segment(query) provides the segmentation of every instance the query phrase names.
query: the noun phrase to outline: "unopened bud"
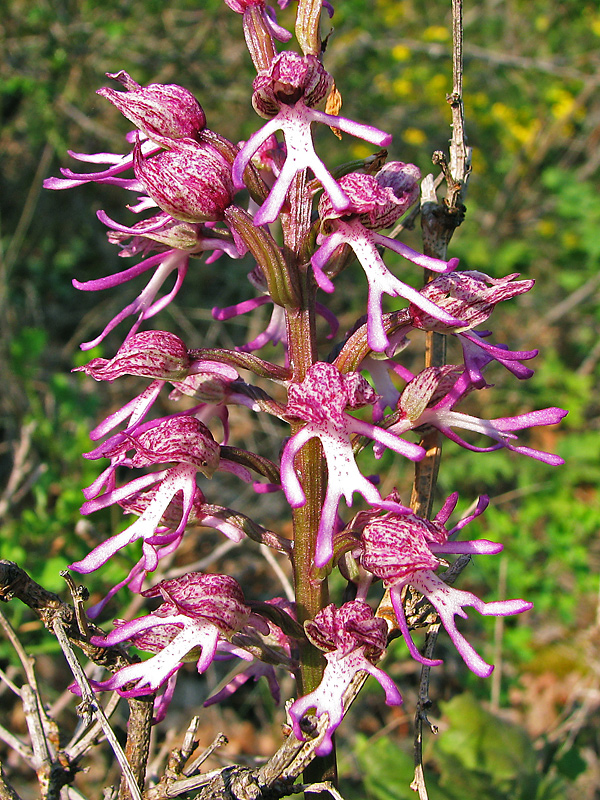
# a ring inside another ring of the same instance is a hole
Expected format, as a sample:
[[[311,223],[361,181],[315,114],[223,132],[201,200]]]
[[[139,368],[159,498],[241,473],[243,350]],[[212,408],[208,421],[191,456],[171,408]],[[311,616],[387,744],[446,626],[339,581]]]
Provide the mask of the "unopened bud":
[[[204,112],[197,100],[188,90],[178,85],[151,84],[146,87],[139,86],[124,70],[113,74],[107,73],[107,76],[121,83],[127,91],[121,92],[105,87],[96,92],[107,99],[140,130],[150,138],[168,146],[162,139],[174,139],[193,138],[205,127],[206,121]]]
[[[190,360],[184,342],[174,334],[162,331],[144,331],[128,337],[112,360],[97,357],[84,366],[72,371],[82,371],[99,381],[103,380],[112,381],[123,375],[133,375],[154,379],[182,381],[188,374]]]
[[[188,222],[222,221],[226,207],[230,206],[234,190],[229,166],[216,150],[209,145],[202,145],[187,141],[148,159],[143,158],[139,141],[134,146],[134,170],[137,178],[143,185],[149,195],[159,207],[175,218]]]

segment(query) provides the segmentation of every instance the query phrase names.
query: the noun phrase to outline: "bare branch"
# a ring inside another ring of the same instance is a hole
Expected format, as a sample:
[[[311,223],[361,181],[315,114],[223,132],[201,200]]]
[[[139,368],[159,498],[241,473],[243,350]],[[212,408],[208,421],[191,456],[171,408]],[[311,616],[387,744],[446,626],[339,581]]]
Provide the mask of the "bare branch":
[[[182,772],[187,776],[193,775],[199,768],[205,760],[210,757],[215,750],[222,746],[226,745],[228,741],[225,735],[219,732],[213,741],[191,764],[185,767]],[[193,719],[200,720],[197,717]]]
[[[149,752],[150,736],[154,705],[154,693],[137,698],[129,698],[129,716],[127,728],[127,739],[125,749],[125,755],[127,763],[131,768],[132,775],[137,786],[143,789]],[[119,791],[118,800],[136,800],[137,796],[131,789],[131,782],[128,774],[124,773]]]
[[[122,770],[128,784],[133,800],[142,800],[142,796],[131,767],[107,719],[101,706],[97,702],[86,675],[75,655],[61,619],[56,617],[53,622],[52,627],[70,667],[82,693],[84,708],[96,716]]]
[[[33,751],[33,765],[36,771],[40,785],[42,797],[49,797],[53,792],[50,787],[53,757],[42,723],[40,716],[37,696],[30,685],[22,686],[23,708]]]
[[[0,726],[0,740],[3,741],[23,759],[31,766],[33,766],[34,760],[33,751],[21,740],[1,725]]]
[[[0,800],[22,800],[19,796],[7,781],[6,777],[3,770],[2,764],[0,764]]]
[[[452,129],[449,164],[441,151],[434,153],[433,162],[440,166],[447,186],[444,204],[438,204],[436,196],[436,186],[432,175],[426,176],[422,183],[421,219],[425,254],[446,260],[448,245],[453,234],[464,218],[465,208],[462,201],[470,169],[471,152],[466,143],[462,92],[463,86],[463,33],[462,0],[452,0],[453,90],[447,98],[452,110]],[[411,506],[417,514],[431,519],[434,495],[442,452],[440,432],[434,429],[422,437],[420,444],[426,452],[426,457],[415,465],[415,477],[411,499]],[[414,750],[415,772],[412,788],[418,792],[420,800],[428,800],[424,777],[422,754],[423,722],[428,722],[426,712],[429,705],[429,667],[423,666],[421,673],[421,682],[415,720]],[[425,367],[440,366],[446,364],[446,336],[429,330],[426,336]],[[440,626],[436,615],[428,630],[426,642],[427,657],[431,658]],[[426,271],[425,282],[430,281],[434,276]]]
[[[6,601],[17,598],[31,609],[49,630],[53,631],[53,623],[56,618],[60,620],[69,639],[77,646],[96,664],[114,672],[122,667],[134,663],[136,659],[129,656],[123,647],[115,646],[108,648],[98,647],[91,644],[88,639],[83,637],[78,627],[75,612],[72,606],[62,601],[58,595],[45,589],[37,583],[21,568],[16,563],[0,558],[0,600]],[[4,616],[0,614],[0,622],[20,657],[29,681],[33,680],[35,686],[35,676],[31,670],[31,662]],[[105,636],[104,631],[86,619],[86,625],[91,635]]]
[[[21,698],[21,690],[9,677],[4,671],[5,670],[0,669],[0,680],[14,693]]]
[[[72,762],[78,759],[91,747],[97,742],[98,738],[102,732],[102,726],[97,719],[87,731],[85,725],[72,739],[63,751]],[[104,710],[105,715],[109,720],[116,709],[121,699],[117,692],[113,692]]]

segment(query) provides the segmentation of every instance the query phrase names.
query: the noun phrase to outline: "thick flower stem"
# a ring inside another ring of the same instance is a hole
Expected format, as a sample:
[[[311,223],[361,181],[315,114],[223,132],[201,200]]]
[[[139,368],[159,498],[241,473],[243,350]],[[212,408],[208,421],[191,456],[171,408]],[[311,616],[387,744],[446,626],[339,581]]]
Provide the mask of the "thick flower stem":
[[[324,459],[320,443],[316,438],[305,444],[296,457],[295,464],[306,499],[304,506],[292,510],[294,538],[293,567],[298,621],[302,624],[313,617],[328,604],[328,579],[318,580],[315,575],[314,561],[317,535],[325,493]],[[301,383],[311,366],[318,360],[316,341],[316,289],[308,261],[303,255],[303,246],[310,224],[310,206],[305,189],[306,176],[300,173],[295,180],[290,193],[290,213],[283,227],[289,268],[297,271],[301,292],[300,307],[286,310],[289,363],[293,382]],[[300,648],[297,697],[310,693],[320,684],[326,663],[320,651],[307,640]],[[310,783],[336,780],[335,747],[329,756],[315,759],[305,771],[304,780]],[[302,428],[304,422],[292,423],[292,435]]]
[[[324,466],[321,445],[317,439],[312,439],[304,445],[296,457],[295,464],[306,498],[305,505],[293,510],[294,544],[293,564],[298,620],[301,624],[315,616],[328,602],[327,581],[315,579],[314,559],[317,535],[325,491]],[[287,315],[290,364],[295,382],[301,382],[312,365],[317,360],[315,340],[314,309],[314,289],[308,291],[312,296],[301,308],[289,311]],[[325,662],[320,652],[308,642],[301,650],[298,694],[305,694],[314,690],[320,682]],[[304,423],[292,423],[292,435],[298,432]],[[303,276],[306,290],[309,282],[306,271]],[[308,292],[302,292],[305,299]]]
[[[327,579],[316,580],[314,562],[317,535],[325,491],[324,461],[319,439],[312,439],[305,444],[296,457],[295,464],[306,498],[305,505],[292,511],[294,536],[293,566],[298,620],[301,624],[313,617],[328,604],[328,592]],[[296,312],[288,313],[288,337],[290,361],[295,381],[302,381],[308,369],[316,359],[314,312],[314,290],[311,290],[312,301]],[[297,697],[310,693],[320,684],[325,666],[325,661],[320,651],[307,640],[300,646]],[[328,756],[316,758],[305,770],[304,779],[306,783],[337,782],[335,747]],[[293,423],[292,436],[302,427],[303,423]],[[308,283],[309,276],[304,272],[304,289]],[[316,796],[328,796],[324,793]]]

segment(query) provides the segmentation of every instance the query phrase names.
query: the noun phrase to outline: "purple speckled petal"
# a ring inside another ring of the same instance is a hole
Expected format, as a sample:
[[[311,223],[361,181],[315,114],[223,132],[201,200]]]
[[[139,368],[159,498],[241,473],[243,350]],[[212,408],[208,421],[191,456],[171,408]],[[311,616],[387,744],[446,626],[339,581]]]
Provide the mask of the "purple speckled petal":
[[[399,588],[396,586],[391,589],[390,595],[398,624],[400,630],[411,655],[417,662],[427,666],[438,666],[443,663],[443,659],[428,659],[421,654],[414,643],[410,630],[407,623]]]
[[[101,684],[102,688],[116,690],[124,697],[133,697],[155,691],[179,669],[188,653],[198,647],[203,648],[198,663],[198,672],[204,672],[213,660],[216,650],[219,633],[218,628],[204,620],[190,621],[188,618],[184,629],[165,647],[155,656],[139,664],[130,665],[118,671],[113,677]],[[124,690],[124,686],[133,681],[137,683],[132,689]]]
[[[569,412],[558,408],[549,408],[510,418],[501,418],[497,420],[483,420],[463,413],[442,409],[438,411],[427,410],[421,417],[421,422],[428,422],[436,427],[447,437],[473,452],[489,452],[502,447],[526,455],[554,466],[563,464],[564,460],[558,456],[524,446],[510,444],[517,436],[511,432],[538,425],[556,424]],[[451,426],[482,433],[500,443],[490,447],[478,447],[467,442],[451,430]]]
[[[432,572],[426,570],[412,575],[407,581],[426,597],[436,609],[445,627],[458,651],[469,668],[480,677],[488,677],[493,670],[493,666],[484,661],[458,630],[454,620],[454,616],[468,617],[463,606],[472,606],[483,615],[502,616],[525,612],[532,608],[534,604],[518,599],[485,603],[470,592],[462,591],[448,585]]]
[[[493,555],[503,551],[503,544],[484,539],[481,540],[461,541],[451,541],[444,543],[430,543],[429,547],[434,554],[478,554]]]
[[[416,251],[399,241],[388,237],[374,231],[373,239],[377,245],[386,247],[391,250],[397,253],[406,259],[426,269],[440,273],[446,273],[454,271],[457,267],[459,263],[459,258],[452,258],[447,262],[423,254]]]
[[[268,122],[248,139],[235,158],[232,170],[232,177],[234,186],[237,190],[244,188],[243,174],[251,159],[254,154],[269,137],[282,127],[276,117]]]
[[[293,508],[297,508],[302,506],[306,503],[306,498],[294,467],[294,459],[296,455],[305,443],[310,439],[318,436],[318,430],[311,425],[307,425],[288,440],[282,453],[280,469],[281,475],[281,483],[288,501]]]
[[[383,352],[390,345],[383,326],[381,302],[383,293],[395,297],[403,297],[433,317],[449,325],[456,325],[460,321],[445,312],[421,293],[396,278],[386,267],[377,249],[376,239],[379,235],[365,228],[357,218],[347,220],[335,219],[335,232],[326,237],[319,237],[318,241],[324,249],[316,253],[311,260],[317,281],[322,288],[331,291],[331,283],[322,271],[326,260],[341,243],[350,245],[363,269],[368,282],[368,344],[375,352]],[[379,237],[384,240],[388,237]]]
[[[234,305],[222,308],[214,307],[211,312],[213,319],[220,321],[224,321],[249,312],[270,302],[270,297],[264,295],[246,300]]]
[[[380,147],[386,147],[390,145],[392,141],[392,135],[372,126],[357,122],[346,118],[328,114],[324,112],[311,108],[308,113],[311,121],[319,122],[330,127],[336,128],[355,137],[363,140]]]
[[[389,431],[364,421],[349,417],[348,430],[364,435],[368,436],[382,445],[406,457],[413,461],[419,461],[424,458],[425,452],[423,448],[418,445],[408,442],[395,435]]]
[[[402,701],[401,695],[389,677],[365,658],[362,647],[340,658],[334,653],[326,654],[327,663],[321,683],[313,692],[296,700],[288,710],[292,721],[294,734],[301,741],[305,740],[300,724],[303,716],[313,707],[318,717],[325,713],[328,715],[328,726],[321,742],[315,750],[316,755],[323,756],[329,754],[333,748],[332,737],[343,718],[343,694],[357,672],[366,671],[378,680],[386,692],[386,705],[400,705]]]
[[[182,517],[177,530],[171,535],[175,537],[184,530],[193,504],[196,488],[196,469],[194,465],[180,464],[166,472],[151,502],[140,517],[124,531],[110,538],[96,547],[83,559],[70,565],[70,569],[83,573],[89,573],[106,563],[110,557],[127,545],[140,538],[147,539],[153,536],[168,506],[176,494],[181,491],[183,495]],[[156,569],[156,553],[153,549],[145,552],[146,569]],[[130,489],[131,483],[125,487]],[[149,558],[153,563],[149,564]]]

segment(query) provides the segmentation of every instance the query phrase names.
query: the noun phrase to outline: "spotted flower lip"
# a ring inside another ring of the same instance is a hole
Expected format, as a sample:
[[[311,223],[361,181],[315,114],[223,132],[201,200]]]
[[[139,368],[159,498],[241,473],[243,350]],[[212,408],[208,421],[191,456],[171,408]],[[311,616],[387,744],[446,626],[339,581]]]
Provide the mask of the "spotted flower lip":
[[[350,437],[352,433],[365,435],[415,461],[425,456],[422,448],[390,435],[381,428],[353,417],[345,411],[346,407],[357,408],[375,403],[378,397],[364,378],[357,373],[342,375],[334,365],[318,361],[309,369],[303,383],[289,385],[286,418],[308,423],[291,437],[284,449],[281,460],[281,480],[288,502],[295,508],[303,506],[307,500],[294,468],[294,458],[304,444],[312,438],[318,438],[322,445],[328,468],[328,482],[326,495],[322,510],[316,546],[315,563],[318,568],[327,564],[333,553],[333,533],[336,523],[337,509],[340,497],[344,496],[349,506],[356,490],[371,504],[386,506],[376,487],[360,473],[355,461]],[[400,513],[410,510],[398,504],[392,505]]]
[[[124,86],[125,92],[116,91],[110,88],[101,88],[96,93],[108,100],[144,134],[158,143],[168,146],[171,139],[193,138],[206,126],[206,118],[202,108],[194,96],[184,87],[177,85],[151,84],[143,88],[131,78],[127,72],[122,70],[116,73],[107,73],[107,77],[113,79]]]
[[[188,527],[199,526],[216,529],[233,543],[238,543],[245,537],[244,522],[248,519],[233,510],[207,503],[203,494],[199,487],[195,487],[194,494],[190,504],[191,508],[186,508],[186,498],[183,492],[178,492],[173,495],[155,526],[155,532],[144,539],[144,553],[125,578],[112,587],[101,600],[85,611],[91,619],[95,619],[120,589],[126,586],[133,592],[141,593],[143,584],[150,571],[149,566],[156,567],[161,560],[172,555],[178,548]],[[160,484],[145,491],[141,491],[117,501],[126,514],[136,514],[141,518],[156,501],[157,496],[162,490]],[[154,557],[149,559],[148,552],[154,552]]]
[[[96,684],[95,688],[115,690],[125,697],[134,697],[155,691],[181,667],[184,661],[196,661],[199,674],[204,672],[213,661],[220,637],[227,639],[250,622],[252,613],[246,604],[242,590],[237,581],[225,575],[205,574],[191,572],[177,579],[165,580],[142,594],[146,597],[162,597],[164,602],[155,612],[128,622],[117,621],[117,627],[105,637],[92,637],[95,646],[108,646],[129,640],[140,649],[157,653],[153,658],[121,669],[105,682]],[[135,682],[135,686],[125,689],[127,685]],[[261,622],[262,630],[267,623]]]
[[[310,168],[330,197],[334,208],[341,210],[348,208],[350,200],[315,153],[311,132],[312,122],[321,122],[381,147],[389,145],[392,137],[381,130],[317,110],[313,107],[325,96],[330,84],[330,78],[318,60],[312,55],[302,56],[286,51],[275,58],[269,69],[255,78],[253,104],[258,113],[270,120],[248,140],[235,158],[232,174],[235,188],[244,188],[243,173],[252,156],[268,138],[278,130],[282,130],[285,138],[286,159],[267,199],[254,216],[255,225],[261,225],[273,222],[280,213],[293,178],[301,170]]]
[[[193,416],[177,415],[170,418],[140,424],[111,437],[88,454],[88,458],[111,458],[111,464],[84,492],[86,499],[80,513],[87,514],[134,496],[154,485],[158,487],[150,504],[132,525],[94,548],[85,558],[69,566],[77,572],[88,573],[99,568],[115,553],[127,545],[139,539],[143,541],[144,567],[148,572],[156,569],[158,558],[156,544],[169,544],[183,533],[196,499],[196,473],[200,471],[209,477],[220,465],[220,448],[207,428]],[[156,531],[170,503],[180,492],[182,496],[182,514],[178,527],[165,539],[155,541]],[[118,488],[115,477],[117,468],[123,466],[132,468],[158,465],[173,464],[164,469],[138,477]],[[133,456],[127,455],[133,449]]]
[[[362,553],[360,557],[363,568],[380,578],[389,589],[398,624],[411,654],[418,662],[431,666],[439,665],[443,661],[427,659],[420,654],[412,639],[405,616],[401,594],[403,587],[409,585],[426,597],[436,610],[459,653],[469,668],[480,677],[488,677],[494,669],[474,649],[457,628],[454,619],[456,615],[466,618],[465,606],[472,606],[483,615],[504,616],[523,612],[532,608],[532,603],[519,599],[485,603],[472,593],[455,589],[434,573],[440,563],[436,554],[447,553],[476,554],[496,554],[502,550],[502,545],[488,540],[452,541],[449,537],[486,508],[487,498],[481,499],[475,512],[449,532],[444,526],[458,497],[454,495],[449,498],[433,523],[414,515],[397,515],[392,512],[368,522],[362,532]]]
[[[331,604],[318,613],[314,619],[305,624],[306,634],[314,645],[324,651],[327,662],[320,685],[312,692],[296,700],[289,709],[295,736],[300,740],[304,740],[301,724],[302,718],[313,707],[318,717],[328,714],[328,726],[321,741],[315,750],[316,755],[322,756],[331,753],[333,734],[341,722],[344,714],[344,694],[356,674],[362,671],[369,673],[379,682],[385,692],[387,705],[398,705],[402,703],[402,698],[396,686],[389,676],[375,665],[384,653],[387,639],[387,623],[382,619],[375,617],[372,610],[365,602],[351,601],[338,608]]]
[[[324,272],[325,266],[338,247],[348,245],[352,248],[367,277],[368,285],[368,316],[367,323],[369,348],[377,352],[384,352],[390,344],[384,329],[381,301],[384,294],[394,297],[404,297],[414,306],[426,312],[431,317],[455,326],[460,321],[428,298],[423,290],[418,291],[394,276],[387,268],[377,248],[381,246],[389,248],[415,264],[434,271],[442,272],[454,270],[458,264],[458,259],[454,258],[446,262],[422,254],[397,241],[366,228],[357,215],[330,220],[331,233],[317,235],[317,242],[320,246],[311,259],[315,278],[320,288],[329,293],[334,292],[334,285]]]
[[[397,278],[387,269],[377,247],[387,247],[413,263],[432,271],[446,273],[458,267],[458,258],[453,258],[446,262],[420,253],[398,241],[382,235],[377,231],[392,224],[415,202],[419,193],[419,169],[413,165],[400,162],[389,162],[374,176],[358,173],[350,173],[340,178],[339,185],[350,201],[345,209],[337,209],[330,198],[323,194],[319,204],[319,213],[322,224],[317,239],[318,249],[311,258],[315,279],[322,290],[329,293],[334,291],[333,283],[324,271],[328,261],[338,249],[345,245],[351,247],[365,272],[369,286],[367,330],[369,347],[376,352],[382,352],[391,346],[383,325],[382,296],[403,297],[424,313],[440,321],[456,325],[460,320],[430,299],[425,292],[416,290]]]

